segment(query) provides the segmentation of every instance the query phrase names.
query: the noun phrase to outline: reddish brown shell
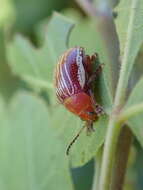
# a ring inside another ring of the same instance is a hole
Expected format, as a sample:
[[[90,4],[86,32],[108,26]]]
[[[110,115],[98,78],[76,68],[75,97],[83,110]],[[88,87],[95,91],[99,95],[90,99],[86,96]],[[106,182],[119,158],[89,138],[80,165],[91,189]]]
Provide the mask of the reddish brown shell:
[[[88,84],[88,81],[91,74],[90,72],[91,70],[91,63],[89,56],[86,56],[83,48],[79,47],[75,47],[68,50],[61,56],[56,67],[55,74],[55,83],[56,93],[57,97],[62,104],[70,111],[77,115],[84,120],[93,120],[97,119],[97,115],[94,111],[91,99],[89,92],[90,88]]]
[[[89,121],[87,120],[94,121],[98,119],[96,118],[98,118],[96,113],[94,113],[94,108],[93,110],[92,104],[91,97],[85,93],[83,92],[76,94],[70,97],[65,99],[64,104],[67,109],[73,113],[77,115],[84,120]]]
[[[82,92],[88,92],[87,79],[88,81],[88,73],[86,70],[86,58],[85,54],[84,49],[80,47],[75,47],[77,48],[72,48],[65,52],[60,58],[57,65],[55,75],[55,80],[56,94],[58,98],[61,103],[66,99],[64,98],[70,97],[75,94]]]

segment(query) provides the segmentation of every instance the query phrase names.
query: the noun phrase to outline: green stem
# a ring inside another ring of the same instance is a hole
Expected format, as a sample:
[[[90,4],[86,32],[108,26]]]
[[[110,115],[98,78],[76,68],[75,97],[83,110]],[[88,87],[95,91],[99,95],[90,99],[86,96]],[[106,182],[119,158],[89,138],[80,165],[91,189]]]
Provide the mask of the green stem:
[[[121,131],[121,133],[119,137],[116,152],[115,161],[113,167],[111,182],[111,190],[122,190],[123,188],[124,181],[126,168],[127,166],[128,159],[132,142],[132,134],[130,129],[126,126],[124,126]]]
[[[126,90],[128,82],[129,76],[129,74],[127,74],[129,64],[128,61],[129,56],[130,52],[132,37],[133,33],[132,35],[133,22],[135,18],[135,8],[137,4],[138,0],[132,0],[131,6],[132,10],[132,13],[130,17],[127,34],[128,34],[127,40],[125,46],[123,59],[122,61],[121,68],[118,85],[117,86],[117,90],[115,95],[115,99],[113,107],[113,112],[112,112],[110,117],[108,126],[107,131],[107,135],[106,135],[104,148],[102,164],[101,169],[101,174],[99,188],[101,190],[108,190],[110,189],[111,181],[111,175],[112,171],[113,163],[115,156],[116,145],[118,140],[118,137],[120,133],[121,125],[122,124],[118,123],[118,116],[123,105],[125,101]]]
[[[95,165],[94,170],[94,176],[93,181],[92,190],[98,190],[99,188],[99,181],[100,175],[101,165],[102,151],[102,147],[97,154],[96,157]]]
[[[99,189],[102,190],[109,190],[110,186],[110,182],[112,169],[114,158],[115,151],[116,149],[116,145],[119,133],[120,133],[120,129],[121,129],[120,125],[116,124],[115,123],[115,118],[110,119],[105,143],[104,147],[103,158],[101,169],[101,173],[99,185]]]

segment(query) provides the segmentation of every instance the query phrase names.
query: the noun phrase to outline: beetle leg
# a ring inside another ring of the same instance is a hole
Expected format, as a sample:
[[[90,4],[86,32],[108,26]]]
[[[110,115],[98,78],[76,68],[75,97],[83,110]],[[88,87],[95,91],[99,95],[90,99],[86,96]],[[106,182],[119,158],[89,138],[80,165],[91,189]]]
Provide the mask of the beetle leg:
[[[86,126],[87,127],[86,130],[87,128],[86,133],[88,137],[91,133],[92,132],[96,131],[95,130],[93,127],[93,121],[87,121]]]
[[[100,59],[98,58],[98,54],[96,53],[94,53],[94,54],[90,56],[90,60],[92,63],[96,62],[94,61]]]
[[[90,92],[91,101],[92,101],[95,112],[97,115],[99,117],[104,114],[105,114],[105,113],[102,106],[99,105],[96,101],[94,95],[90,89],[89,94]]]
[[[98,55],[96,52],[95,54],[91,55],[93,56],[85,55],[84,59],[84,63],[87,71],[89,75],[92,75],[92,65],[97,59],[98,61]]]
[[[96,70],[91,76],[88,81],[88,85],[89,85],[99,76],[102,71],[102,69],[104,65],[105,64],[102,64],[98,65],[98,66]]]
[[[73,139],[68,146],[66,150],[66,155],[69,155],[69,152],[71,147],[75,142],[82,132],[85,127],[84,125]]]
[[[88,71],[89,76],[92,75],[92,64],[91,59],[89,55],[87,55],[83,58],[85,59],[84,62],[87,73]]]

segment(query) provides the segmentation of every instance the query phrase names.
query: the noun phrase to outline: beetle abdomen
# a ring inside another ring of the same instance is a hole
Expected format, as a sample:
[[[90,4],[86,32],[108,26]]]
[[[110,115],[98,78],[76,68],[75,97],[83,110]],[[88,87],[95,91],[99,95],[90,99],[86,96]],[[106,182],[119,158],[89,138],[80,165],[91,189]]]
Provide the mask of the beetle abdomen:
[[[73,113],[77,115],[84,120],[89,121],[87,120],[93,121],[97,120],[98,117],[97,116],[95,112],[94,114],[94,110],[92,104],[91,97],[86,94],[87,93],[82,92],[74,95],[72,95],[72,96],[65,99],[64,104],[67,109]],[[91,113],[93,114],[90,114]]]

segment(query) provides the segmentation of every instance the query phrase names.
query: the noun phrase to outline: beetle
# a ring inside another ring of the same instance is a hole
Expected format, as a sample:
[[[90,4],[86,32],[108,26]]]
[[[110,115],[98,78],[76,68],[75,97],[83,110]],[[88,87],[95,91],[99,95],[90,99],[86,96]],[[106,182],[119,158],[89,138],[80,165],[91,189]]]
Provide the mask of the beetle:
[[[95,100],[92,88],[92,83],[97,77],[100,73],[101,73],[103,64],[99,64],[95,72],[93,72],[93,67],[92,67],[94,62],[98,61],[98,57],[97,53],[91,56],[85,54],[85,52],[84,48],[80,47],[75,47],[69,49],[62,54],[56,66],[55,73],[54,82],[56,93],[56,95],[60,103],[64,105],[68,110],[78,116],[83,120],[85,121],[85,125],[78,133],[69,145],[66,152],[68,156],[70,148],[75,141],[78,137],[85,126],[87,128],[87,133],[94,131],[93,124],[93,122],[97,121],[100,116],[100,115],[104,113],[103,109]]]

